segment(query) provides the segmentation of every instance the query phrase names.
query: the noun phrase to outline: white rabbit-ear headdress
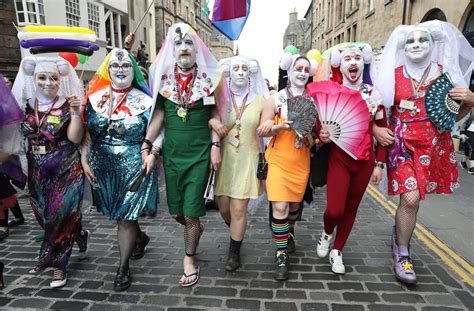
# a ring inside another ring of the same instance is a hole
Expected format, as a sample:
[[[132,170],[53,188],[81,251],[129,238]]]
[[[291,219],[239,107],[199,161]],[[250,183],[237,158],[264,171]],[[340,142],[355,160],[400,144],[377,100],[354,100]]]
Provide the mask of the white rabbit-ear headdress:
[[[296,60],[301,59],[306,59],[310,64],[310,76],[314,76],[316,73],[317,67],[318,65],[316,61],[312,59],[309,59],[305,56],[300,55],[298,54],[292,55],[292,54],[288,52],[284,52],[281,58],[280,63],[280,69],[287,71],[289,73],[294,66]]]
[[[84,95],[84,90],[83,85],[70,63],[59,57],[42,57],[28,56],[23,59],[20,65],[20,69],[13,85],[12,92],[23,111],[27,103],[33,104],[37,96],[36,88],[34,80],[35,74],[41,72],[45,72],[49,73],[54,72],[59,73],[61,79],[58,96],[65,98],[69,96],[77,96],[82,103]]]

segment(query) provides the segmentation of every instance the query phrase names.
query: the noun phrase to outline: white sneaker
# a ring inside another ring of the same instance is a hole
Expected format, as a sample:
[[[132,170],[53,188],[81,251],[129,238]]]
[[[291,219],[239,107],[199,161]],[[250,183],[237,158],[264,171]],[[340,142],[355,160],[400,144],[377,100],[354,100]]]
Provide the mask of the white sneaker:
[[[344,274],[345,272],[345,267],[343,263],[342,257],[342,253],[338,250],[334,249],[330,251],[329,257],[329,261],[332,266],[332,271],[337,274]]]
[[[317,253],[318,257],[323,258],[324,258],[328,255],[331,241],[332,237],[332,235],[329,235],[324,232],[324,229],[317,245]]]
[[[59,269],[55,269],[53,273],[53,279],[50,283],[50,287],[53,288],[59,288],[64,286],[67,282],[67,272]]]

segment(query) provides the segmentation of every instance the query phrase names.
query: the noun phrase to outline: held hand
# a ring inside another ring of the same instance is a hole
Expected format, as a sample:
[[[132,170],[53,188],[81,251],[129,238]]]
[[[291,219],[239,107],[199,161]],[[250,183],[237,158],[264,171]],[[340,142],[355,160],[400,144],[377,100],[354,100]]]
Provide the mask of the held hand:
[[[125,49],[130,50],[132,47],[135,41],[135,35],[134,33],[130,33],[125,39],[124,44]]]
[[[449,96],[456,101],[462,102],[472,107],[474,107],[474,93],[469,90],[468,88],[457,87],[452,89],[449,92]]]
[[[211,164],[212,168],[216,171],[219,169],[221,161],[221,152],[219,147],[213,146],[211,148]]]
[[[329,132],[325,130],[321,130],[319,134],[319,139],[324,143],[330,143],[331,141],[330,137],[330,133]]]
[[[209,123],[211,127],[219,136],[221,138],[225,137],[228,133],[228,130],[226,126],[221,122],[215,119],[211,119],[209,122]]]
[[[265,136],[269,134],[274,124],[275,123],[271,120],[268,120],[264,122],[257,128],[257,132],[258,136]]]
[[[463,134],[462,133],[459,137],[459,139],[463,142],[467,140],[468,139],[467,135]]]
[[[285,120],[281,125],[280,123],[280,127],[285,130],[289,130],[291,125],[294,122],[292,121]]]
[[[69,108],[70,112],[76,112],[80,110],[81,103],[78,97],[76,96],[69,96],[68,95],[67,100],[69,103]]]
[[[81,165],[82,165],[85,176],[91,185],[92,183],[93,185],[94,176],[93,172],[88,163],[87,159],[83,156],[81,156]]]
[[[372,179],[372,183],[375,185],[379,185],[380,182],[382,178],[382,168],[380,167],[375,167],[373,171]]]
[[[142,171],[143,169],[148,176],[152,171],[154,167],[156,160],[155,156],[153,154],[149,154],[144,160],[142,166]],[[143,158],[143,154],[142,152],[142,156]]]
[[[393,132],[389,129],[385,127],[379,127],[375,125],[373,127],[373,135],[379,144],[384,147],[389,145],[393,143],[395,139]]]

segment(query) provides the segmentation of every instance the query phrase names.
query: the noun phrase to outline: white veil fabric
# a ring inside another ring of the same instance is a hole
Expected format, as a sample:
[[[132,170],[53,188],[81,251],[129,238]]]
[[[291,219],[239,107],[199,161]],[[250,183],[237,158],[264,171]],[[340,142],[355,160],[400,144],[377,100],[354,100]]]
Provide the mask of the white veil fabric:
[[[197,52],[196,56],[197,72],[197,76],[192,89],[193,94],[189,99],[190,102],[194,102],[206,96],[208,96],[216,90],[222,77],[222,70],[218,62],[212,54],[209,49],[196,33],[189,25],[182,23],[177,23],[170,27],[161,49],[155,61],[150,67],[152,92],[155,103],[159,93],[166,98],[170,99],[176,103],[176,99],[174,87],[174,70],[176,62],[174,54],[174,39],[178,33],[184,36],[188,34],[192,39]]]
[[[59,57],[33,57],[29,56],[24,58],[20,65],[20,69],[13,85],[12,92],[22,110],[24,111],[28,102],[31,106],[39,96],[36,90],[34,80],[34,74],[41,71],[47,72],[56,71],[60,74],[61,80],[58,95],[60,98],[64,99],[69,96],[77,96],[82,103],[84,95],[84,90],[82,82],[77,75],[75,69],[65,60]],[[62,104],[64,100],[59,100],[57,104]],[[40,111],[43,110],[39,106]]]
[[[400,25],[391,34],[386,44],[382,53],[381,60],[375,80],[375,84],[377,88],[382,94],[383,98],[383,102],[386,107],[392,107],[394,100],[395,74],[395,68],[405,65],[406,61],[404,49],[405,38],[409,32],[418,29],[426,29],[430,34],[433,39],[433,49],[431,53],[431,62],[442,65],[443,71],[449,73],[453,81],[456,86],[465,86],[469,85],[472,72],[474,68],[474,50],[460,31],[453,25],[449,23],[435,20],[413,25]]]
[[[250,81],[249,85],[247,103],[250,104],[257,96],[261,96],[266,99],[269,97],[269,91],[262,74],[261,69],[257,60],[242,55],[238,55],[233,57],[222,59],[220,62],[221,65],[228,84],[231,84],[230,77],[230,72],[234,62],[241,60],[248,64],[249,70],[249,77]],[[229,112],[232,108],[232,105],[229,103],[225,111]],[[229,113],[225,114],[226,120],[221,120],[224,124],[228,121]],[[231,86],[228,87],[231,89]]]
[[[77,96],[82,102],[84,94],[83,84],[79,79],[73,67],[64,59],[57,57],[25,57],[20,64],[20,68],[12,88],[12,93],[16,100],[21,110],[24,111],[28,103],[32,109],[36,99],[40,96],[36,91],[34,80],[34,74],[38,72],[59,72],[61,79],[58,94],[60,98],[56,106],[63,105],[66,96]],[[2,138],[9,138],[0,140],[0,145],[11,154],[23,154],[25,150],[26,142],[23,136],[20,132],[19,125],[12,125],[2,129]],[[49,106],[43,106],[39,105],[39,111],[45,111]]]

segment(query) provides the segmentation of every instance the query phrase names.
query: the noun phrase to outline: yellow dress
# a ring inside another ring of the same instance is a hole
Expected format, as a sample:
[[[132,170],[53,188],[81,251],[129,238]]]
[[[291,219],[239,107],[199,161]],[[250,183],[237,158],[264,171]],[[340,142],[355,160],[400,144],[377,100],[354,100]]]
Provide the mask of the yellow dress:
[[[280,202],[302,202],[307,184],[310,172],[310,150],[309,146],[306,142],[299,148],[295,148],[295,140],[297,136],[295,132],[290,130],[284,130],[273,136],[266,150],[265,157],[268,163],[268,172],[266,182],[267,193],[269,201]],[[287,106],[286,102],[287,98],[285,90],[281,90],[275,97],[275,104],[280,116],[277,116],[275,124],[280,123],[287,118]]]
[[[241,118],[240,141],[238,148],[229,143],[229,139],[233,138],[237,133],[237,128],[233,126],[224,140],[222,146],[222,162],[217,174],[215,193],[216,196],[226,196],[237,199],[257,199],[261,191],[261,182],[256,178],[259,152],[256,130],[259,124],[260,118],[264,105],[264,98],[257,95],[245,110]],[[236,117],[235,109],[232,109],[228,124],[234,124]]]

